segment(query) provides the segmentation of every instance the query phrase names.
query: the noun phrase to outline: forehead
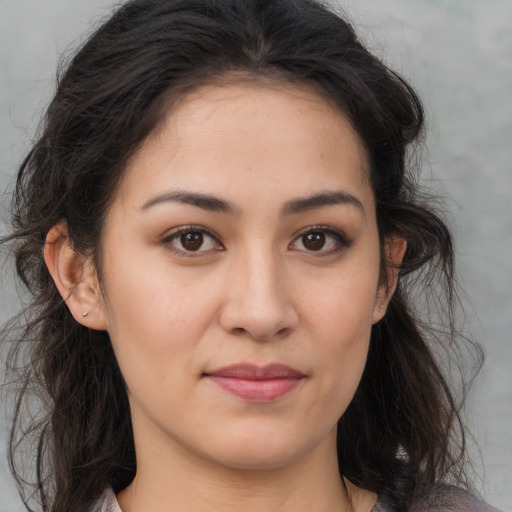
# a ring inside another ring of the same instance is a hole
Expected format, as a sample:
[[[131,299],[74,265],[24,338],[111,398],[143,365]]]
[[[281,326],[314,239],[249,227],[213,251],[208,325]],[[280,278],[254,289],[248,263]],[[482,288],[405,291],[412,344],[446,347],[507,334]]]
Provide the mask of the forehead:
[[[369,181],[369,164],[364,144],[346,116],[308,86],[234,83],[218,85],[205,85],[190,92],[168,107],[164,120],[148,138],[130,161],[119,191],[124,196],[148,194],[171,187],[195,189],[221,195],[236,187],[257,191],[262,183],[266,186],[265,193],[277,200],[285,200],[287,195],[304,195],[308,190],[331,189],[342,185],[351,192],[373,197]]]

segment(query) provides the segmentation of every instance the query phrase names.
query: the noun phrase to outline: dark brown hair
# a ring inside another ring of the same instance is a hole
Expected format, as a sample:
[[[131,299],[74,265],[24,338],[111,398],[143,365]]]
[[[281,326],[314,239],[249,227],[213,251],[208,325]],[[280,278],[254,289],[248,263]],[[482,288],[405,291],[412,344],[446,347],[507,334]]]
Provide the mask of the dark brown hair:
[[[452,241],[447,227],[433,209],[421,200],[408,150],[422,135],[424,117],[421,103],[412,88],[366,49],[346,20],[314,0],[129,0],[93,34],[60,73],[56,94],[48,109],[38,139],[20,167],[12,209],[13,231],[3,242],[12,245],[18,276],[33,297],[29,308],[18,317],[23,329],[13,344],[9,365],[18,372],[16,412],[12,428],[10,462],[22,490],[26,484],[18,449],[25,440],[36,445],[35,493],[26,496],[27,509],[34,495],[44,512],[82,511],[109,485],[119,491],[134,478],[136,464],[128,401],[123,380],[107,332],[91,331],[74,320],[50,277],[42,256],[46,234],[58,223],[66,220],[69,237],[77,251],[94,255],[99,265],[102,228],[110,201],[128,160],[160,122],[169,99],[205,82],[239,77],[248,80],[309,84],[349,118],[365,144],[371,164],[371,181],[376,200],[381,245],[394,234],[406,238],[407,250],[399,275],[399,283],[384,319],[373,327],[367,365],[355,397],[338,424],[338,451],[340,472],[358,485],[385,495],[398,507],[404,507],[434,482],[449,481],[465,485],[465,446],[460,414],[461,399],[455,399],[438,357],[444,347],[449,351],[460,341],[453,324],[453,309],[457,299],[454,289]],[[434,319],[419,314],[418,301],[427,304],[430,297],[439,306]],[[34,403],[36,414],[26,415]]]

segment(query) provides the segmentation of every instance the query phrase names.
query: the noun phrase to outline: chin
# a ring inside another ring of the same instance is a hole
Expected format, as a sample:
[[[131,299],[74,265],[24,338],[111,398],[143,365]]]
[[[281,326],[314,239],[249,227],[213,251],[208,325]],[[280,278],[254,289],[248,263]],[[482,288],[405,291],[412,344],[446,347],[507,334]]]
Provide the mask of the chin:
[[[227,468],[239,471],[268,471],[280,469],[291,465],[301,459],[303,454],[295,452],[273,451],[267,450],[263,452],[260,450],[246,450],[235,453],[223,453],[221,459],[214,461]]]
[[[295,438],[282,432],[276,436],[277,429],[270,432],[252,431],[249,436],[246,430],[241,436],[232,435],[227,437],[224,442],[216,444],[215,449],[210,451],[208,458],[226,467],[238,470],[274,470],[291,465],[303,459],[315,451],[318,446],[323,444],[322,438],[318,439],[307,436],[300,438]]]

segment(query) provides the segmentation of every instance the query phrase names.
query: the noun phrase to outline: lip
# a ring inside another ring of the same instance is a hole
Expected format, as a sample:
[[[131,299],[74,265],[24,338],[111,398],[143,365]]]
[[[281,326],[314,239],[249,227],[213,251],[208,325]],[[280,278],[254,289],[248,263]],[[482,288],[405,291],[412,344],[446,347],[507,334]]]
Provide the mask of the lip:
[[[271,364],[261,367],[250,364],[238,364],[221,368],[204,374],[205,377],[220,388],[246,401],[265,403],[274,401],[286,395],[296,388],[305,377],[303,373],[295,369],[285,365],[279,364]]]

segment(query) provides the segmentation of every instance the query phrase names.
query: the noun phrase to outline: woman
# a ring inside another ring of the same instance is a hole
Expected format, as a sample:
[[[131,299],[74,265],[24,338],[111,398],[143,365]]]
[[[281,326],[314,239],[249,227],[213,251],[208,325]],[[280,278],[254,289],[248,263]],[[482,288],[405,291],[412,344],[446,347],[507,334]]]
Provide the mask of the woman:
[[[19,276],[33,294],[32,315],[20,340],[34,340],[21,384],[11,446],[12,467],[22,483],[16,455],[19,437],[35,435],[38,446],[36,490],[43,511],[231,510],[493,510],[466,492],[464,435],[458,404],[436,358],[443,347],[458,341],[450,314],[454,305],[451,236],[439,216],[422,203],[406,159],[407,148],[422,134],[423,112],[414,90],[363,47],[348,24],[321,5],[308,0],[135,0],[128,2],[87,41],[63,74],[39,139],[21,166],[13,211],[13,242]],[[440,282],[447,295],[445,335],[431,333],[414,298],[418,284],[428,287]],[[24,426],[23,410],[35,391],[43,408],[30,426]]]

